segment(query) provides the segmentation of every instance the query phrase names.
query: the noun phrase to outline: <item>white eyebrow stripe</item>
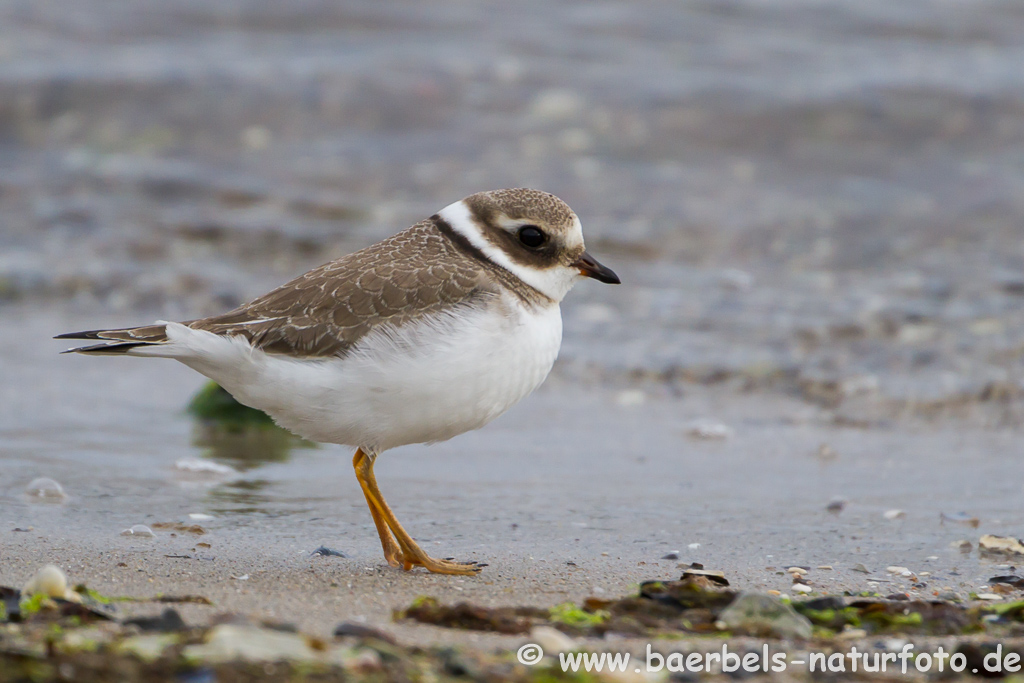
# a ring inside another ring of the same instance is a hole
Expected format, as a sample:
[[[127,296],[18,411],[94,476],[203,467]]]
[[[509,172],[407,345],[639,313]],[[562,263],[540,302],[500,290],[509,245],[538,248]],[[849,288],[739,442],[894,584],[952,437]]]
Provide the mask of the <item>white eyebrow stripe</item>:
[[[533,268],[516,263],[501,249],[497,247],[487,239],[467,204],[461,200],[442,209],[438,214],[456,232],[465,238],[487,258],[492,262],[510,272],[526,284],[555,301],[560,301],[568,289],[561,283],[565,276],[557,271],[562,269],[556,267],[542,270]]]

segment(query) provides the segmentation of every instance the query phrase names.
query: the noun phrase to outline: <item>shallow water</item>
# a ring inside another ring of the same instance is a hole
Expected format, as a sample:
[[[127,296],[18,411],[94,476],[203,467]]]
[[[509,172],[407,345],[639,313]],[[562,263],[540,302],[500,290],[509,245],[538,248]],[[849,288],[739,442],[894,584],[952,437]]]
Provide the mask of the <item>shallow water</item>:
[[[1024,242],[1021,238],[1024,136],[1024,9],[1012,2],[850,2],[657,2],[517,5],[446,3],[196,3],[0,3],[0,519],[32,533],[4,531],[4,545],[30,558],[50,547],[161,554],[189,549],[194,538],[124,539],[124,528],[209,513],[211,535],[236,558],[304,556],[321,544],[345,551],[360,565],[379,563],[376,539],[343,448],[296,449],[256,463],[225,458],[238,475],[199,476],[174,469],[176,461],[210,455],[182,410],[202,379],[172,362],[57,356],[53,333],[220,312],[319,263],[383,237],[473,191],[516,184],[543,187],[563,197],[580,213],[591,250],[623,276],[620,288],[584,283],[566,300],[564,351],[546,387],[494,425],[434,448],[410,447],[385,455],[380,480],[403,521],[438,551],[520,568],[526,560],[612,562],[654,561],[671,549],[759,584],[774,564],[843,565],[836,586],[864,589],[852,565],[940,566],[942,584],[973,591],[994,563],[950,551],[949,542],[986,533],[1022,534],[1021,387],[1024,364]],[[36,476],[55,477],[70,495],[63,506],[30,504],[22,490]],[[692,440],[685,426],[700,416],[722,421],[736,433],[723,443]],[[979,515],[979,530],[939,522],[940,512]],[[824,510],[835,495],[850,501],[837,517]],[[840,455],[828,463],[813,457],[824,442]],[[908,516],[889,522],[882,513],[898,507]]]

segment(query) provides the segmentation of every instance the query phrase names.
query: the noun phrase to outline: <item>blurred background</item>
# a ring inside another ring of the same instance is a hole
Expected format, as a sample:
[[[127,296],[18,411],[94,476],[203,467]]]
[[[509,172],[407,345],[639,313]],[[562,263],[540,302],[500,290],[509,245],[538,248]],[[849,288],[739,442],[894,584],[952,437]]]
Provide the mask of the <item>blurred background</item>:
[[[561,3],[319,1],[0,0],[0,338],[8,480],[28,481],[47,461],[80,472],[109,456],[130,473],[157,433],[165,450],[146,476],[173,461],[187,441],[180,412],[202,378],[169,364],[62,357],[48,337],[69,330],[198,317],[226,310],[327,260],[372,243],[474,191],[528,185],[561,195],[582,218],[589,249],[623,276],[620,288],[581,283],[564,304],[564,351],[537,407],[569,405],[567,387],[611,388],[609,398],[591,413],[626,435],[606,443],[608,461],[677,463],[689,456],[711,477],[724,453],[680,436],[685,421],[704,415],[725,421],[737,458],[758,458],[769,441],[784,453],[772,465],[800,480],[812,454],[862,454],[879,469],[815,472],[805,483],[816,516],[831,496],[857,489],[874,508],[903,507],[877,497],[873,474],[910,464],[903,481],[920,482],[921,468],[943,462],[944,492],[1012,510],[1020,494],[1019,445],[1007,435],[1020,424],[1024,346],[1024,6],[1014,0],[710,0]],[[543,450],[550,431],[511,430],[535,415],[527,412],[491,432],[437,448],[459,453],[478,447]],[[680,442],[645,442],[644,414]],[[936,430],[974,430],[960,441],[944,437],[922,444],[913,439]],[[257,511],[252,487],[233,498],[237,510]],[[677,477],[660,483],[708,497]],[[493,462],[478,477],[514,476]],[[355,492],[353,520],[370,529]],[[347,465],[334,459],[331,471],[347,483]],[[267,500],[289,485],[262,483]],[[921,502],[940,489],[921,487]]]
[[[561,364],[596,364],[606,371],[704,379],[744,374],[751,380],[801,385],[818,400],[839,401],[845,387],[916,403],[963,399],[982,390],[1003,397],[1020,389],[1024,293],[1024,7],[997,0],[950,2],[704,0],[626,3],[198,2],[6,1],[0,3],[0,295],[3,304],[94,311],[98,325],[196,317],[222,311],[330,258],[371,243],[474,191],[528,185],[559,194],[580,213],[591,250],[629,275],[623,288],[580,287],[566,305],[567,343]]]

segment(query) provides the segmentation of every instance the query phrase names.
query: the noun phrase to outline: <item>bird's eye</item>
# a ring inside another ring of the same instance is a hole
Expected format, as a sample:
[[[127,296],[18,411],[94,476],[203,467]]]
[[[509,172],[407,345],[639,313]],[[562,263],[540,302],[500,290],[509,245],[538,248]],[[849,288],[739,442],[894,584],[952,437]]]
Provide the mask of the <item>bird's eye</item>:
[[[518,240],[525,246],[534,249],[543,245],[546,241],[546,235],[541,229],[533,225],[527,225],[520,228],[518,232]]]

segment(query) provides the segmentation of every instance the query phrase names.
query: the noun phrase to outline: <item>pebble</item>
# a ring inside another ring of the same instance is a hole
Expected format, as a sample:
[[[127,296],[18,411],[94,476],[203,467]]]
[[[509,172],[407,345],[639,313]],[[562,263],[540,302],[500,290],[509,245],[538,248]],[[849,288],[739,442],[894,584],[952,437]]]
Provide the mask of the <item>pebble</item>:
[[[529,636],[529,642],[539,645],[545,653],[550,654],[569,652],[576,649],[577,646],[574,640],[560,631],[552,627],[544,625],[540,625],[531,629]]]
[[[698,543],[691,543],[687,546],[689,550],[696,550],[700,548],[702,544]]]
[[[141,524],[136,524],[129,528],[122,531],[119,535],[126,536],[131,536],[145,538],[155,538],[156,534],[148,526]]]
[[[812,633],[812,624],[807,618],[799,614],[789,605],[770,595],[749,592],[740,594],[719,614],[719,620],[726,628],[740,633],[753,634],[760,636],[767,634],[782,638],[810,638]]]
[[[23,588],[21,592],[25,595],[34,595],[41,594],[53,598],[59,598],[77,602],[81,602],[80,595],[69,589],[66,575],[60,568],[52,564],[47,564],[39,569]]]
[[[31,481],[25,489],[25,493],[31,498],[47,502],[61,502],[66,500],[67,496],[62,487],[58,482],[50,478],[44,477],[40,477]]]
[[[615,400],[616,400],[617,405],[624,407],[633,407],[643,405],[646,401],[646,393],[641,390],[625,390],[618,393]]]
[[[814,590],[811,586],[801,583],[794,583],[791,588],[795,593],[806,594],[810,593]]]
[[[828,444],[823,443],[818,448],[815,454],[818,459],[828,462],[838,459],[839,455],[837,451]]]
[[[889,566],[885,569],[888,573],[895,574],[906,577],[914,575],[912,571],[905,567],[899,566]]]
[[[205,473],[221,475],[231,475],[237,472],[233,467],[207,460],[203,460],[196,458],[185,458],[177,461],[175,467],[179,470],[194,473]]]
[[[182,635],[175,633],[146,633],[127,638],[118,643],[116,647],[118,652],[130,654],[145,663],[149,664],[159,659],[167,649],[179,643]]]
[[[679,551],[672,551],[662,556],[661,560],[679,560]]]
[[[749,290],[754,285],[754,277],[749,273],[740,269],[728,268],[719,273],[719,282],[722,287],[737,291]]]
[[[961,512],[947,515],[947,514],[940,512],[940,522],[944,524],[945,522],[963,524],[977,529],[980,524],[980,519],[976,517],[971,516],[964,512]]]
[[[818,567],[817,565],[817,569],[822,570],[833,570],[833,566],[831,565],[819,565]]]
[[[252,662],[301,661],[314,661],[318,659],[317,653],[310,645],[304,637],[299,634],[232,624],[221,624],[216,626],[207,633],[204,643],[185,646],[183,654],[186,658],[209,663],[216,663],[240,660]]]
[[[859,640],[867,637],[867,631],[863,629],[851,627],[848,623],[843,627],[843,631],[839,633],[837,637],[844,640]]]
[[[529,115],[533,118],[544,122],[563,121],[573,119],[585,108],[586,104],[580,95],[570,90],[564,89],[549,89],[541,92],[536,96],[531,104]]]
[[[369,647],[365,647],[360,649],[352,656],[344,661],[344,665],[347,670],[363,676],[383,670],[383,660],[381,654],[376,650]]]
[[[801,567],[793,566],[786,569],[787,572],[794,575],[805,575],[809,571]]]
[[[215,518],[211,515],[203,513],[189,513],[188,516],[191,519],[195,521],[209,521]]]
[[[398,644],[394,636],[386,632],[368,625],[359,623],[346,621],[341,623],[334,629],[333,634],[335,638],[352,637],[363,639],[369,638],[379,640],[394,645]]]
[[[870,570],[862,563],[858,563],[852,567],[852,570],[855,571],[866,574],[870,574]]]
[[[1017,538],[991,535],[987,534],[981,537],[978,544],[979,550],[983,550],[989,552],[1011,554],[1019,554],[1024,555],[1024,543]]]
[[[839,513],[844,509],[846,505],[846,500],[839,498],[837,498],[830,501],[826,506],[826,510],[833,513]]]
[[[686,429],[686,434],[693,438],[705,440],[724,440],[733,436],[733,430],[725,424],[719,422],[708,420],[701,420],[693,423]]]
[[[995,593],[981,593],[976,595],[979,600],[994,601],[1002,600],[1002,596]]]
[[[887,511],[883,515],[885,519],[890,520],[894,520],[903,518],[906,516],[906,512],[904,510],[896,509],[892,509]]]

